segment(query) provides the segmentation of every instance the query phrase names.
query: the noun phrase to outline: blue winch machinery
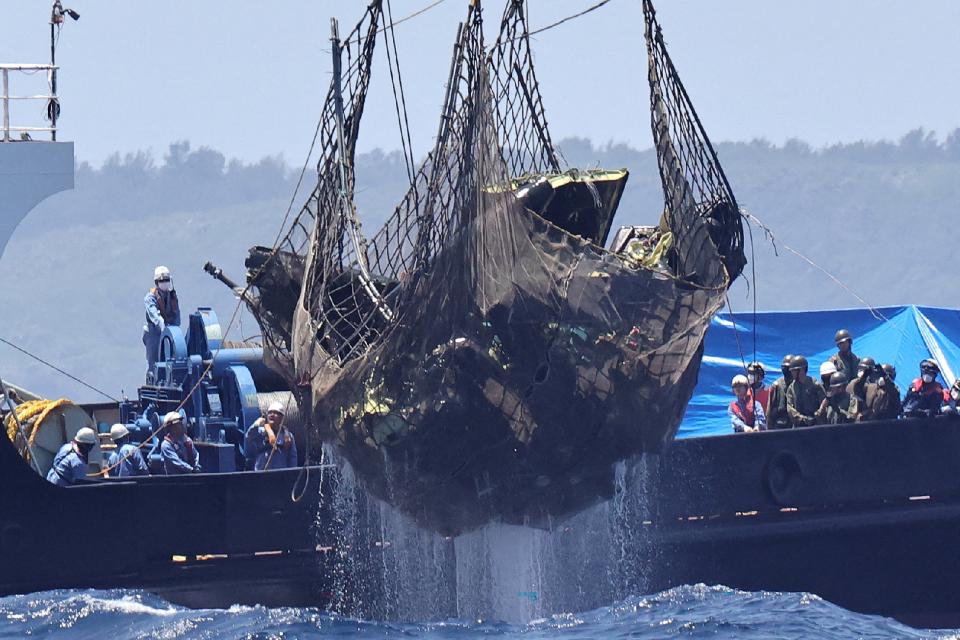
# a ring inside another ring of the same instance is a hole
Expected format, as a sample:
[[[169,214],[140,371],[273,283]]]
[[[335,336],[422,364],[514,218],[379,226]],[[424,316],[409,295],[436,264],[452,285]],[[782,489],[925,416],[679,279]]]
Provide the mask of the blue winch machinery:
[[[124,399],[120,406],[121,421],[127,424],[134,442],[145,442],[156,432],[167,412],[180,409],[184,415],[188,431],[197,446],[203,472],[227,472],[245,469],[246,463],[243,448],[244,435],[248,427],[263,414],[270,403],[278,401],[288,407],[285,424],[295,428],[297,406],[282,378],[264,364],[262,346],[224,341],[221,326],[212,308],[202,307],[190,315],[186,333],[178,326],[167,326],[162,334],[157,361],[147,380],[152,381],[139,388],[137,403]],[[158,449],[150,454],[151,469],[159,465]]]

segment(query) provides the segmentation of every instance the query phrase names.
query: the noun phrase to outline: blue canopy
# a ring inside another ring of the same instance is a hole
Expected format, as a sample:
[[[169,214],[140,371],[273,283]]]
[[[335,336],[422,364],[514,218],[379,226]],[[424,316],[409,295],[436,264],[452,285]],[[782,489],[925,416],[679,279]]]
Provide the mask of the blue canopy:
[[[744,364],[754,360],[754,335],[756,348],[756,359],[764,365],[768,385],[781,376],[780,363],[785,354],[802,354],[808,358],[811,376],[816,379],[819,365],[837,351],[832,338],[839,328],[847,328],[854,338],[853,350],[860,357],[870,356],[880,363],[891,363],[897,368],[897,383],[904,392],[912,380],[919,376],[918,363],[925,358],[932,358],[940,364],[943,382],[951,385],[960,369],[960,310],[928,307],[902,306],[875,309],[851,309],[843,310],[757,313],[755,334],[753,313],[723,313],[714,318],[706,336],[705,351],[698,383],[679,430],[678,438],[733,433],[725,410],[732,399],[730,384],[733,376],[744,371]]]

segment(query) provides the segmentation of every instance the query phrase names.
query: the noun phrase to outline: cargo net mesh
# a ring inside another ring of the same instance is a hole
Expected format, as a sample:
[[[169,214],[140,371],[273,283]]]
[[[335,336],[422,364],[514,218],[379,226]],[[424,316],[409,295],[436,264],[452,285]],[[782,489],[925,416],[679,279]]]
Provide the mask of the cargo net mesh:
[[[651,105],[651,123],[665,199],[664,217],[673,234],[677,249],[674,264],[677,275],[706,286],[714,285],[725,276],[731,281],[740,274],[744,265],[742,220],[738,205],[714,151],[667,51],[651,0],[644,0],[645,36],[648,55],[648,75]],[[714,255],[719,251],[726,273],[720,273]]]
[[[339,89],[331,84],[319,120],[316,143],[319,149],[319,158],[316,166],[318,181],[303,206],[285,226],[280,239],[262,262],[252,266],[251,271],[257,275],[250,283],[250,309],[260,325],[266,349],[265,358],[277,369],[289,374],[293,367],[291,348],[293,302],[299,297],[311,235],[319,224],[325,231],[331,228],[331,212],[336,211],[341,187],[338,171],[341,162],[352,168],[361,119],[369,86],[371,62],[383,15],[381,1],[371,2],[353,30],[340,42],[341,70],[339,90],[343,104],[344,149],[339,149],[335,92]],[[352,199],[354,183],[352,169],[347,172],[343,187],[347,198]]]
[[[338,93],[336,77],[321,123],[324,143],[317,190],[285,239],[285,251],[305,256],[304,280],[289,342],[297,380],[311,384],[314,423],[337,440],[372,492],[393,501],[426,525],[452,531],[467,528],[495,516],[511,521],[578,508],[608,492],[611,463],[643,450],[657,449],[674,434],[695,385],[704,334],[712,315],[721,308],[730,277],[723,264],[742,264],[742,231],[734,199],[663,46],[650,4],[645,2],[654,130],[666,202],[662,227],[674,236],[667,266],[645,267],[569,233],[523,208],[510,180],[518,175],[558,171],[560,164],[548,133],[529,47],[523,4],[510,0],[494,47],[485,50],[480,3],[474,3],[458,32],[437,141],[389,221],[367,243],[353,205],[353,151],[377,28],[356,29],[342,49],[361,53],[355,80],[347,63]],[[386,466],[377,451],[384,446],[395,447],[406,463]],[[337,147],[337,96],[342,95],[344,148]],[[306,255],[296,241],[312,219],[313,225]],[[578,477],[560,489],[551,478]]]

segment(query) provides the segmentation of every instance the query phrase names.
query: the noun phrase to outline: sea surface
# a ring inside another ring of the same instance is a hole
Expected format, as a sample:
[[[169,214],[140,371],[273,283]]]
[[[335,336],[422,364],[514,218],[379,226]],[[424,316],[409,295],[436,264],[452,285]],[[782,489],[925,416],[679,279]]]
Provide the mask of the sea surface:
[[[572,639],[661,638],[824,638],[960,638],[957,632],[912,629],[888,618],[851,613],[810,594],[746,592],[694,584],[653,595],[627,598],[614,604],[586,612],[557,614],[518,625],[491,620],[451,620],[440,622],[378,622],[353,619],[310,608],[233,607],[225,610],[187,610],[140,591],[63,590],[0,598],[0,638],[61,638],[65,640],[180,639],[413,638],[435,639],[488,638],[568,638]]]

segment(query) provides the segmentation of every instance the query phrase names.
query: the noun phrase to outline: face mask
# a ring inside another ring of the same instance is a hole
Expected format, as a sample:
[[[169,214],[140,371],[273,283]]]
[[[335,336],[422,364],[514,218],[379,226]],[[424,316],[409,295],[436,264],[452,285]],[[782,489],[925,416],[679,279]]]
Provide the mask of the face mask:
[[[864,369],[860,369],[857,373],[857,377],[861,379],[865,377],[866,376],[866,372]]]
[[[754,375],[752,374],[748,374],[747,378],[750,385],[754,384],[756,380]]]
[[[922,379],[924,383],[929,383],[933,382],[934,378],[932,375],[928,374],[922,374]]]
[[[885,385],[885,379],[883,378],[879,378],[877,382],[878,386],[880,386],[881,387]]]
[[[161,291],[168,292],[173,289],[172,281],[166,281],[158,283],[158,287]]]

